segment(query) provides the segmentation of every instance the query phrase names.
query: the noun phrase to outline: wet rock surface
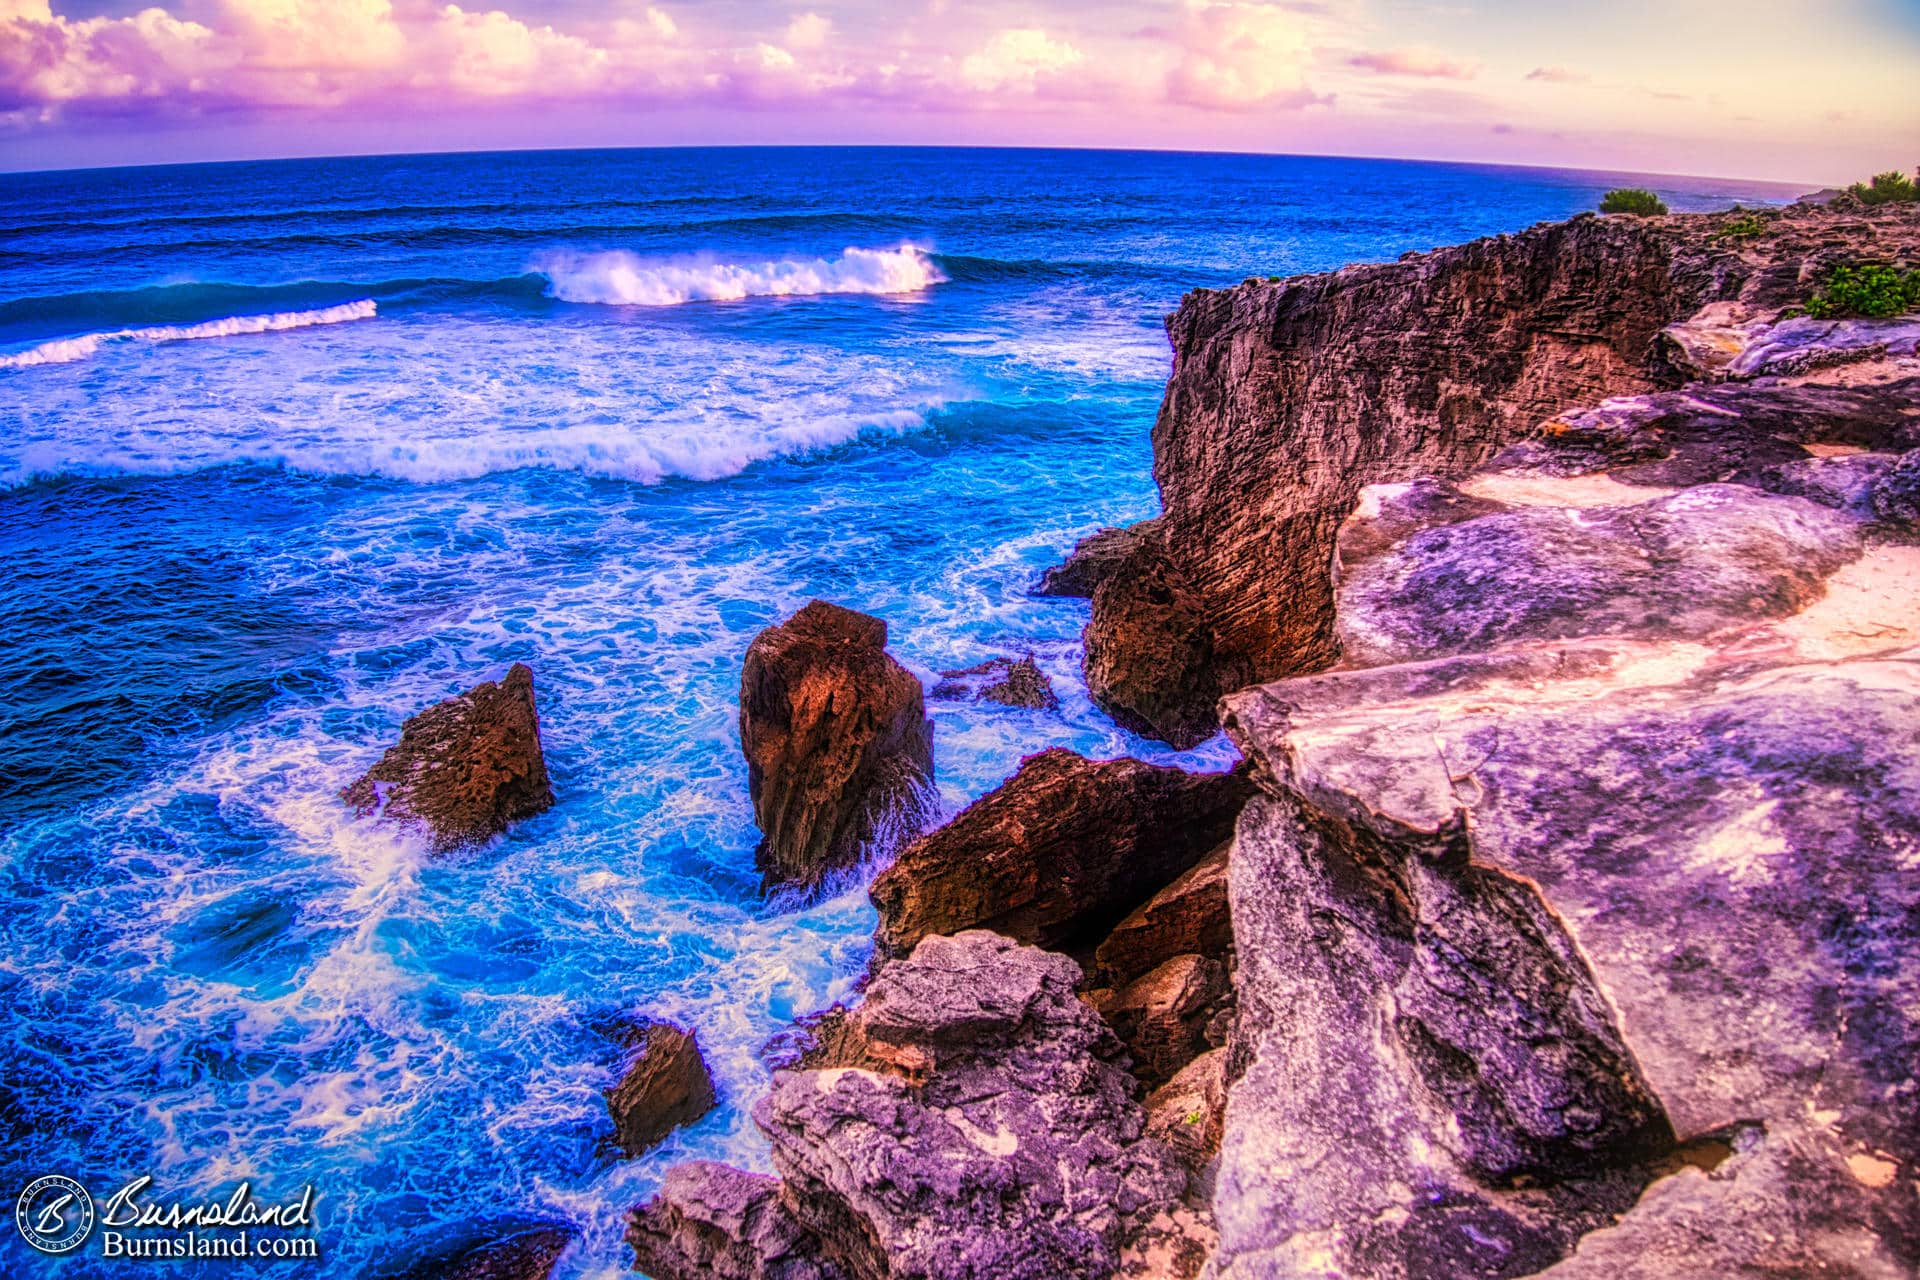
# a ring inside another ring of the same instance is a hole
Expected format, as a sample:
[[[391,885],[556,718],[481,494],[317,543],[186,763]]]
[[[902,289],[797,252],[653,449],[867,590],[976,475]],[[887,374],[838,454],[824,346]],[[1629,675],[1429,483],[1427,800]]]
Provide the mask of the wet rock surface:
[[[401,737],[368,772],[343,791],[343,798],[359,816],[373,815],[426,830],[435,854],[482,844],[505,831],[511,823],[549,809],[555,803],[542,752],[531,668],[516,662],[500,682],[486,682],[410,717],[403,725]]]
[[[1061,949],[1091,945],[1127,913],[1185,871],[1225,838],[1251,786],[1236,774],[1197,774],[1129,759],[1095,761],[1055,748],[1026,759],[1012,779],[976,802],[950,822],[909,845],[871,887],[881,917],[875,940],[884,954],[903,955],[928,936],[986,927],[1018,940]]]
[[[1136,545],[1153,534],[1158,521],[1148,520],[1131,525],[1100,530],[1080,540],[1062,564],[1046,570],[1033,590],[1035,595],[1062,597],[1091,597],[1098,585],[1110,577],[1124,564]]]
[[[781,1072],[754,1117],[772,1144],[780,1208],[819,1244],[816,1256],[832,1259],[860,1280],[896,1277],[1045,1280],[1113,1275],[1130,1244],[1179,1207],[1187,1175],[1168,1147],[1144,1136],[1145,1118],[1133,1081],[1116,1061],[1123,1051],[1100,1018],[1074,994],[1080,971],[1072,961],[982,930],[929,938],[908,957],[884,966],[852,1013],[836,1060],[813,1070]],[[654,1203],[637,1211],[636,1225],[719,1216],[671,1183]],[[658,1245],[648,1244],[663,1275],[692,1275]],[[741,1226],[722,1231],[729,1246],[767,1229]],[[777,1249],[788,1248],[785,1225],[773,1230]],[[650,1241],[685,1237],[647,1227]]]
[[[671,1023],[641,1019],[623,1028],[626,1059],[621,1080],[605,1093],[614,1124],[616,1146],[629,1157],[643,1154],[679,1126],[696,1121],[717,1104],[714,1087],[694,1034]]]
[[[817,886],[826,875],[885,847],[917,827],[932,774],[932,738],[920,682],[886,652],[886,622],[816,599],[780,625],[763,631],[750,646],[743,665],[740,728],[756,822],[764,836],[757,855],[765,886]]]
[[[414,1265],[402,1274],[402,1280],[546,1280],[577,1233],[565,1223],[519,1223],[503,1225],[485,1238],[452,1247],[439,1256]]]
[[[1058,699],[1047,676],[1039,667],[1033,655],[1029,653],[1020,659],[995,658],[968,668],[942,671],[941,680],[930,695],[936,699],[961,700],[983,699],[1009,706],[1050,711],[1058,707]]]

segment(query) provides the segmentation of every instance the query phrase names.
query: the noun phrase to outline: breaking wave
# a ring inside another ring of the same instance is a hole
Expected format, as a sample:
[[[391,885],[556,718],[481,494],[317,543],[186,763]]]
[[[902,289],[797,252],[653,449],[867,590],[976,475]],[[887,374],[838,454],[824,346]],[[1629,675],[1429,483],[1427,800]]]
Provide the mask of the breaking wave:
[[[892,249],[847,248],[838,258],[790,258],[754,263],[727,262],[706,258],[684,259],[645,258],[625,251],[550,254],[534,262],[534,268],[548,277],[550,295],[567,302],[643,306],[670,306],[688,302],[736,300],[745,298],[842,294],[898,294],[918,292],[948,279],[925,251],[907,243]]]
[[[24,351],[0,356],[0,368],[15,368],[71,362],[93,356],[103,343],[129,341],[166,342],[262,333],[371,318],[376,314],[376,303],[371,299],[363,299],[315,310],[228,317],[191,325],[166,325],[123,329],[47,341]]]

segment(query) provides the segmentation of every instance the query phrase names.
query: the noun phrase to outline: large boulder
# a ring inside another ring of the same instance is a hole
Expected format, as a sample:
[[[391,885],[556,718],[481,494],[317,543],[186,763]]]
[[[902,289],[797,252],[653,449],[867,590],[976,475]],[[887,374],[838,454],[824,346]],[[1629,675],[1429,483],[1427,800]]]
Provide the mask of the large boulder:
[[[876,939],[884,954],[903,955],[928,936],[985,927],[1019,940],[1053,948],[1088,947],[1126,914],[1198,861],[1226,837],[1252,786],[1235,773],[1197,774],[1129,759],[1093,761],[1058,748],[1025,758],[1016,774],[945,825],[913,842],[874,883],[870,893],[881,915]]]
[[[1871,212],[1798,209],[1767,221],[1761,235],[1737,241],[1722,236],[1720,215],[1627,219],[1590,217],[1337,272],[1189,293],[1167,323],[1175,363],[1153,433],[1154,470],[1163,502],[1153,574],[1116,573],[1094,595],[1086,645],[1089,691],[1122,722],[1178,744],[1211,725],[1217,694],[1251,683],[1324,668],[1338,657],[1330,566],[1336,533],[1366,484],[1463,474],[1570,408],[1678,384],[1662,331],[1714,302],[1736,302],[1758,313],[1804,301],[1811,280],[1840,258],[1920,258],[1920,211],[1883,207]],[[1163,627],[1145,620],[1156,604],[1169,614]]]
[[[615,1124],[615,1142],[628,1157],[642,1155],[681,1125],[697,1120],[718,1105],[714,1087],[694,1033],[663,1021],[637,1020],[623,1028],[626,1053],[621,1079],[606,1091],[609,1112]]]
[[[483,843],[504,831],[511,822],[543,812],[555,802],[542,752],[531,668],[516,662],[501,681],[485,683],[416,714],[404,723],[401,738],[376,764],[341,794],[359,816],[374,815],[425,829],[436,854]]]
[[[1232,952],[1232,933],[1227,881],[1231,841],[1221,844],[1116,925],[1096,949],[1095,974],[1104,985],[1122,987],[1175,956],[1191,953],[1222,959]]]
[[[740,732],[756,821],[764,835],[756,857],[767,889],[789,884],[815,888],[830,871],[850,865],[913,830],[923,810],[932,774],[932,738],[920,682],[886,652],[887,625],[879,619],[815,599],[782,624],[760,632],[747,651],[742,676]]]
[[[755,1113],[781,1178],[777,1213],[760,1185],[732,1185],[720,1210],[711,1175],[670,1185],[633,1220],[647,1239],[646,1263],[661,1280],[700,1277],[706,1258],[727,1257],[721,1276],[786,1277],[771,1265],[739,1265],[742,1254],[792,1256],[796,1231],[812,1235],[809,1257],[832,1260],[860,1280],[1106,1280],[1141,1237],[1173,1223],[1188,1176],[1169,1148],[1142,1135],[1146,1119],[1111,1032],[1074,991],[1080,972],[1072,960],[975,930],[955,937],[932,937],[878,973],[839,1041],[839,1057],[817,1069],[781,1072]],[[674,1223],[717,1223],[694,1231]]]

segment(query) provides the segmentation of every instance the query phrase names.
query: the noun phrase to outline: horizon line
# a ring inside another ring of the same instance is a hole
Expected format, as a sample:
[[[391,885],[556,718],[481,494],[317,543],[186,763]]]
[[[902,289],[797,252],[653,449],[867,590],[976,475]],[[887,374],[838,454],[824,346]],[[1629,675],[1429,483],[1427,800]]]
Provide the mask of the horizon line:
[[[1235,149],[963,143],[782,143],[726,142],[708,143],[434,149],[381,152],[328,152],[204,160],[160,160],[128,164],[33,168],[0,168],[0,172],[16,175],[98,173],[135,170],[335,160],[378,160],[469,156],[609,152],[745,150],[1044,151],[1183,156],[1220,156],[1277,159],[1355,160],[1511,170],[1729,182],[1786,188],[1811,184],[1810,195],[1829,186],[1808,181],[1652,170],[1596,168],[1398,155],[1364,155],[1307,151],[1254,151]]]

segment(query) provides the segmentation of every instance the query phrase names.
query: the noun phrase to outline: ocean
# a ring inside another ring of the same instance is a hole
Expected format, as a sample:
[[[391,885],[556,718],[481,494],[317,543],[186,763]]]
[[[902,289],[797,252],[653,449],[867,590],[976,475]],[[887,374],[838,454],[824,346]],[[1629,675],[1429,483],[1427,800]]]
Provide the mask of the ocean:
[[[1186,290],[1392,257],[1588,210],[1619,175],[1332,158],[965,149],[685,149],[358,158],[0,175],[0,610],[9,622],[0,679],[0,1117],[10,1197],[31,1177],[61,1172],[102,1194],[143,1174],[169,1199],[222,1197],[243,1179],[265,1200],[315,1188],[320,1262],[259,1264],[267,1274],[385,1275],[450,1242],[515,1220],[567,1220],[582,1232],[559,1277],[628,1275],[621,1218],[675,1161],[698,1157],[768,1167],[748,1112],[769,1081],[767,1044],[794,1019],[850,994],[875,920],[857,875],[813,903],[761,900],[735,707],[742,656],[753,635],[817,595],[886,618],[893,652],[931,686],[939,670],[1032,651],[1062,697],[1057,712],[933,701],[939,800],[954,812],[1047,745],[1219,769],[1233,758],[1220,740],[1180,755],[1120,730],[1091,704],[1077,672],[1085,602],[1030,597],[1030,583],[1086,532],[1155,513],[1149,434],[1170,358],[1160,322]],[[337,795],[397,737],[403,718],[517,662],[533,665],[556,806],[481,851],[434,860],[416,838],[352,817]],[[722,1106],[641,1160],[610,1161],[604,1097],[620,1054],[607,1029],[625,1013],[664,1015],[698,1029]],[[235,1263],[44,1258],[5,1231],[4,1274],[228,1276]],[[1645,179],[1681,211],[1791,198],[1792,188],[1699,179]]]

